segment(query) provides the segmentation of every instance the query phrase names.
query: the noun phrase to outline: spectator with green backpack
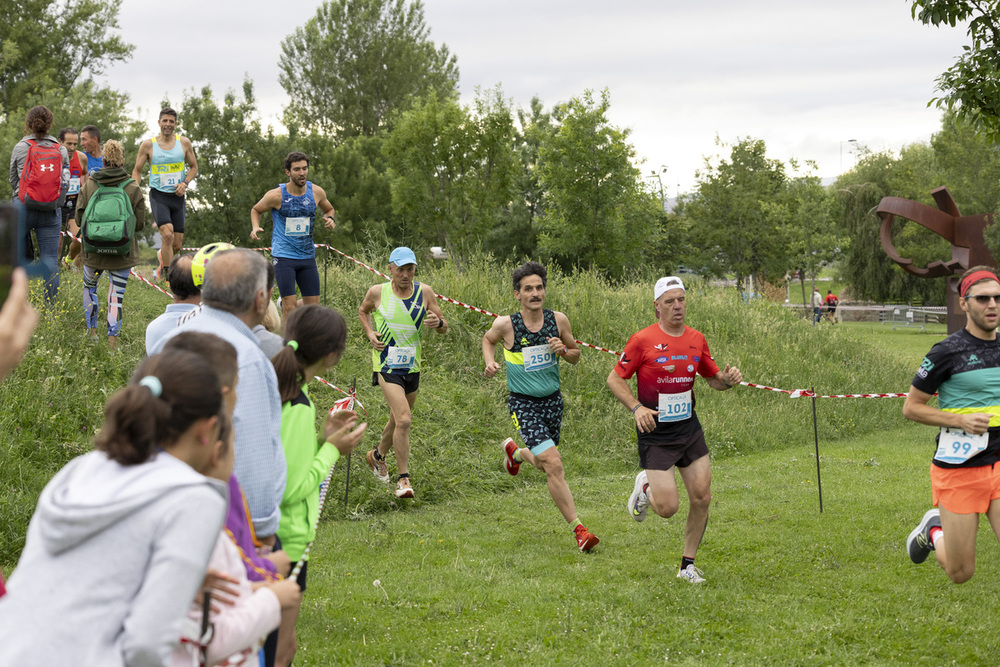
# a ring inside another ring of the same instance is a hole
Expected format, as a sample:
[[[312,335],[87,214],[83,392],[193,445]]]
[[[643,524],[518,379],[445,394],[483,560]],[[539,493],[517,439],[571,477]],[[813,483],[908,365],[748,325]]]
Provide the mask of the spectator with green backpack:
[[[92,174],[80,193],[77,203],[77,219],[80,223],[83,264],[83,303],[88,336],[97,336],[98,307],[97,286],[102,273],[108,270],[111,282],[108,294],[107,331],[109,348],[115,349],[122,323],[124,294],[130,270],[139,263],[138,232],[143,229],[146,211],[143,192],[124,169],[124,150],[118,141],[108,140],[103,147],[104,167]]]

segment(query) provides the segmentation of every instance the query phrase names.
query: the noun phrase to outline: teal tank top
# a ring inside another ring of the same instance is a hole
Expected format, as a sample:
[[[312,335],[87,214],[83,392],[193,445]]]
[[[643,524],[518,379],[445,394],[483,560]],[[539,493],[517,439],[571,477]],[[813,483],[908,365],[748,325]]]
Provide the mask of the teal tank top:
[[[558,328],[553,311],[543,308],[543,325],[537,332],[530,332],[524,324],[521,313],[515,313],[510,316],[513,329],[514,341],[511,349],[504,349],[507,383],[510,392],[535,397],[545,397],[553,394],[560,389],[559,358],[549,347],[547,338],[559,336]]]

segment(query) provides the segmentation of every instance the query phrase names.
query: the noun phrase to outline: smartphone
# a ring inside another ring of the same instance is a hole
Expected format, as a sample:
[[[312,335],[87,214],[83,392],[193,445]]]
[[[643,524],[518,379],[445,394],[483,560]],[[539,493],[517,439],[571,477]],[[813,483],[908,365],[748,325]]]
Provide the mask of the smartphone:
[[[24,267],[30,277],[39,277],[47,280],[57,268],[40,261],[31,261],[27,255],[27,226],[26,211],[20,203],[5,203],[0,203],[0,305],[6,302],[10,289],[14,269],[19,266]]]

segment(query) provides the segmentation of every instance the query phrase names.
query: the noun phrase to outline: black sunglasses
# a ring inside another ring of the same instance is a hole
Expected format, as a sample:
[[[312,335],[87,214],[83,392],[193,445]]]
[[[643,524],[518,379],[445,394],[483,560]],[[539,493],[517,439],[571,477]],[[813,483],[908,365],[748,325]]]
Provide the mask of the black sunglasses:
[[[979,295],[974,295],[966,296],[965,299],[974,299],[981,305],[988,305],[991,300],[995,300],[1000,305],[1000,294],[981,294]]]

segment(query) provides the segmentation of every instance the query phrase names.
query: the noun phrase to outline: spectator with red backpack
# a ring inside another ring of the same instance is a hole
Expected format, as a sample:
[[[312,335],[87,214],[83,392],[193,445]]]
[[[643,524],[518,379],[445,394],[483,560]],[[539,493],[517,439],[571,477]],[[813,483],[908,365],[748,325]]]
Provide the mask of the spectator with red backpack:
[[[64,202],[69,183],[69,155],[57,138],[49,134],[53,121],[51,110],[39,104],[29,110],[25,125],[25,136],[14,146],[10,162],[9,179],[14,195],[26,209],[26,230],[34,231],[37,239],[39,258],[51,272],[46,282],[46,297],[54,302],[59,288],[58,258],[61,223],[60,208]]]
[[[102,272],[109,271],[110,279],[107,306],[107,334],[109,347],[115,350],[122,323],[124,294],[130,271],[139,261],[138,237],[136,232],[143,230],[146,211],[144,193],[124,169],[124,151],[119,141],[108,140],[103,147],[104,168],[92,173],[78,196],[76,216],[81,229],[83,268],[84,308],[88,336],[96,337],[98,312],[97,286]]]

